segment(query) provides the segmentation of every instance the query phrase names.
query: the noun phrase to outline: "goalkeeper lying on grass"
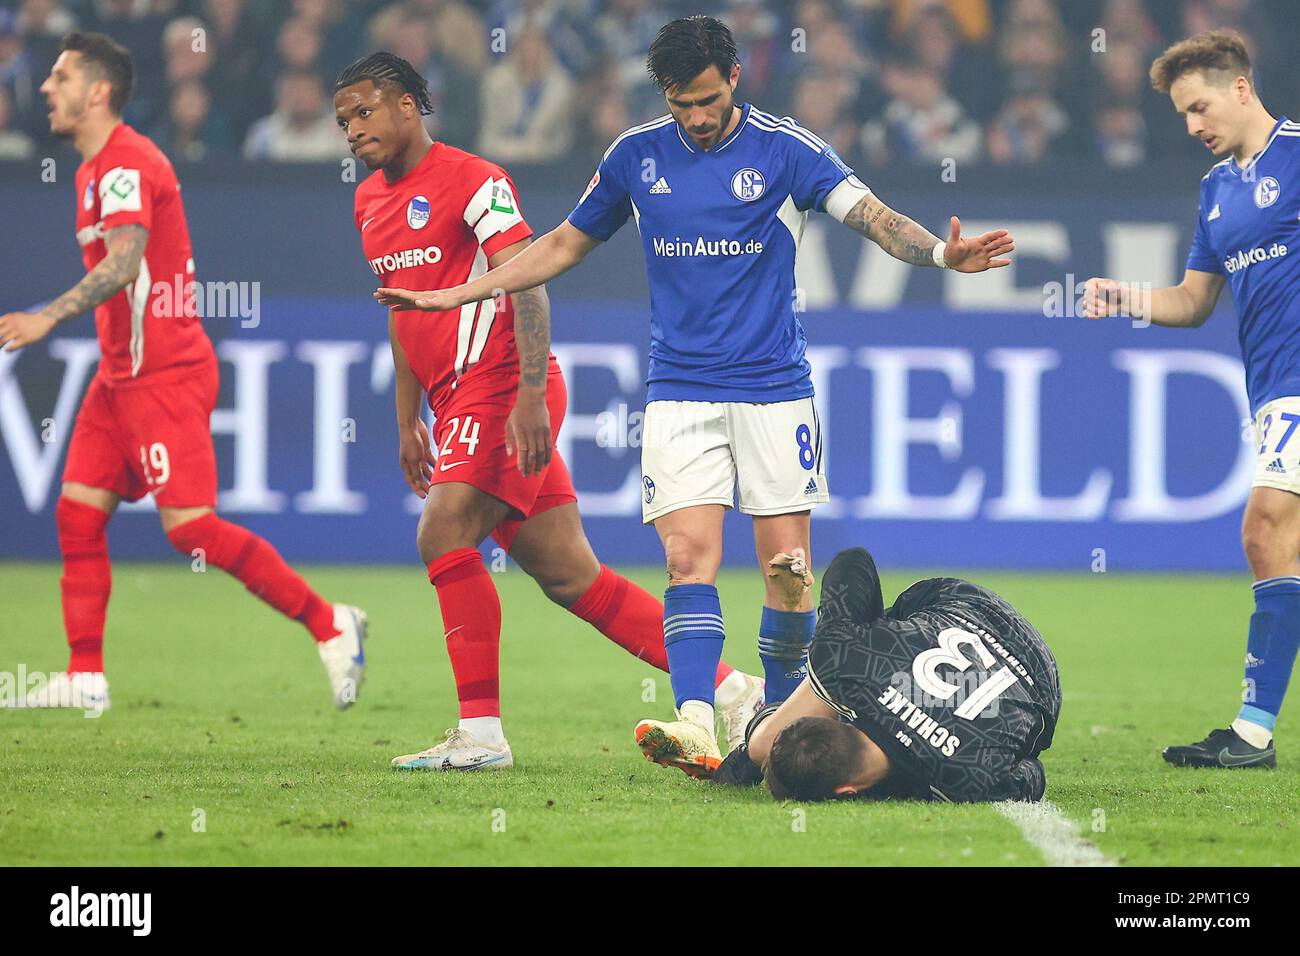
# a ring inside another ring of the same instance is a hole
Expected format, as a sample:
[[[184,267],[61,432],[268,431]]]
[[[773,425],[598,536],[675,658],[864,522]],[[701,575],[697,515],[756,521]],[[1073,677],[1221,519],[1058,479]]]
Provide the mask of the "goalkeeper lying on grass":
[[[745,745],[735,749],[711,776],[714,782],[746,786],[765,780],[776,799],[903,798],[957,802],[1042,799],[1047,781],[1037,754],[1049,747],[1060,710],[1060,689],[1055,659],[1038,631],[1000,596],[975,584],[955,578],[926,579],[913,584],[885,611],[877,569],[868,551],[856,547],[840,553],[825,573],[815,635],[809,652],[807,676],[785,703],[761,711],[748,726]]]

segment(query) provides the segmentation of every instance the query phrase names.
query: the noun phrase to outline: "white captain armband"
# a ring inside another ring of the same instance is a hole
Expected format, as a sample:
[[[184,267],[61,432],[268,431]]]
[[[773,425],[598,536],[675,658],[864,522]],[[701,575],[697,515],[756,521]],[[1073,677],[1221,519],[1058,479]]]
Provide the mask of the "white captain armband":
[[[826,213],[842,223],[854,207],[863,199],[871,195],[871,190],[860,180],[855,175],[851,175],[835,186],[827,196],[824,205]]]

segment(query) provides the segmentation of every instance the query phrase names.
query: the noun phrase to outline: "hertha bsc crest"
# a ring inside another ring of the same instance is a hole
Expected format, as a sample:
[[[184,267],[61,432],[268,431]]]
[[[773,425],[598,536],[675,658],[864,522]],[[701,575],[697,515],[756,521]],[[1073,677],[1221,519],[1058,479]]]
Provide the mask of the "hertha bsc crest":
[[[423,195],[413,197],[408,204],[406,213],[408,225],[414,230],[422,229],[428,224],[430,217],[430,204],[428,199]]]

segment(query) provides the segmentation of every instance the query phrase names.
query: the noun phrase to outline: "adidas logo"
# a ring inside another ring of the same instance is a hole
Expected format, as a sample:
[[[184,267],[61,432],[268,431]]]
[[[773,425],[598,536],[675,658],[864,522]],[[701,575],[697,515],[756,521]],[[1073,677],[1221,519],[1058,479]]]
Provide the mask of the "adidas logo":
[[[814,495],[818,493],[818,487],[815,478],[811,478],[803,491],[805,496]]]
[[[664,177],[660,177],[652,186],[649,191],[650,194],[671,194],[672,190]]]
[[[1207,217],[1207,221],[1213,221],[1219,219],[1221,214],[1219,204],[1216,204],[1208,215]]]
[[[1245,665],[1247,668],[1251,668],[1264,664],[1263,660],[1256,657],[1252,654],[1248,652],[1245,658]]]
[[[1286,469],[1280,457],[1279,457],[1267,466],[1266,471],[1271,473],[1286,474]]]

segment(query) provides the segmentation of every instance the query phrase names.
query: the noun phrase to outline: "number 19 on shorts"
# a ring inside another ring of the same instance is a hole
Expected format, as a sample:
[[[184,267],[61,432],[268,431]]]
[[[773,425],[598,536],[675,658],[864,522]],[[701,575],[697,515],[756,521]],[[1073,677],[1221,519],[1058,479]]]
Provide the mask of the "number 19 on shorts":
[[[170,477],[170,467],[168,451],[165,445],[159,441],[146,446],[141,444],[139,451],[142,470],[146,482],[151,486],[161,486],[167,483]]]

